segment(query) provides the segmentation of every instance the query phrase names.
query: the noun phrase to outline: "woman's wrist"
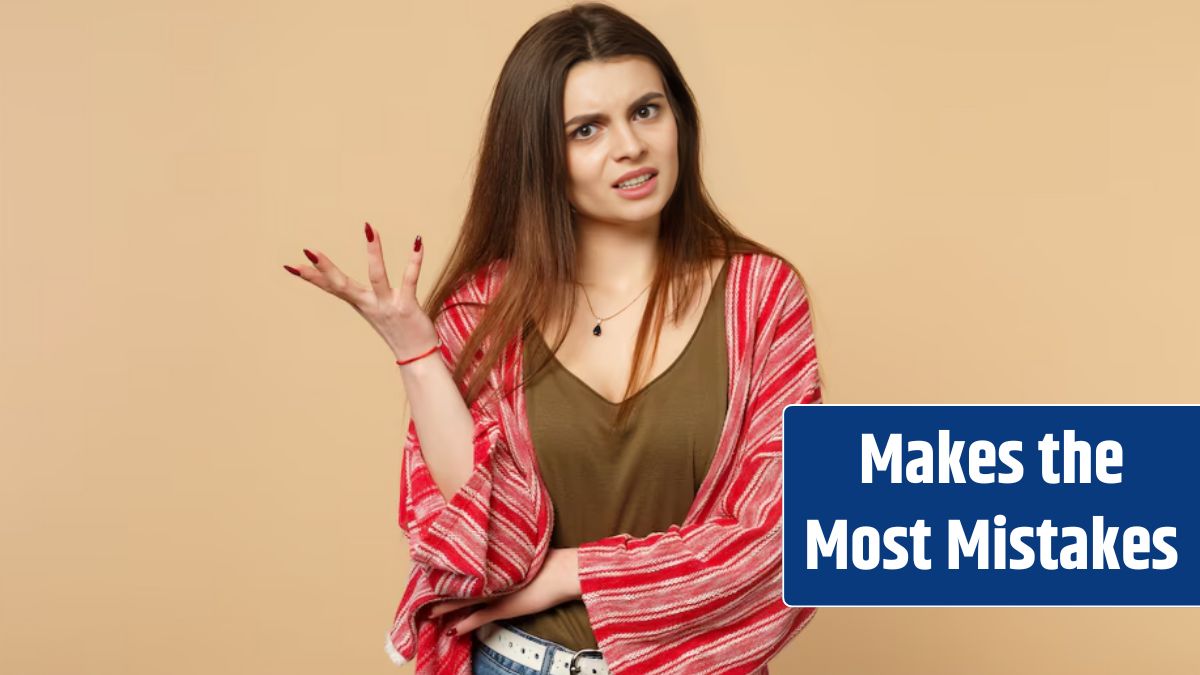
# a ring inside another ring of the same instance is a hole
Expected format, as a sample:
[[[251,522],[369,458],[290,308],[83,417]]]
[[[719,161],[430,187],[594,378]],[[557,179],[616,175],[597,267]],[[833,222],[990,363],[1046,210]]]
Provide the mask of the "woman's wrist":
[[[435,341],[432,345],[416,350],[393,350],[397,365],[403,367],[420,361],[429,358],[438,351],[441,346],[441,341]]]
[[[558,550],[561,561],[560,571],[562,587],[569,600],[582,599],[582,594],[578,571],[578,548],[566,548]]]

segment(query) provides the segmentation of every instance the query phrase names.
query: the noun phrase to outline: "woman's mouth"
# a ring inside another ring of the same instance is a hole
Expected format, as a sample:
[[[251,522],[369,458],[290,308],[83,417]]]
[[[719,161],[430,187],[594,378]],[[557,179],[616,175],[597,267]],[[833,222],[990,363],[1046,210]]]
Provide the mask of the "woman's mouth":
[[[657,172],[647,172],[619,183],[614,186],[619,195],[627,199],[639,199],[652,193],[657,185]]]

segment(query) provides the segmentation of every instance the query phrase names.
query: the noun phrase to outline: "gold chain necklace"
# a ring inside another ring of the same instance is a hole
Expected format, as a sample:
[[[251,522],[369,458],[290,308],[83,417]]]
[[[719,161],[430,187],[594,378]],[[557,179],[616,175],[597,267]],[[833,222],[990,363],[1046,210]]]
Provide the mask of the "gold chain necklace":
[[[601,317],[597,315],[591,305],[590,300],[585,287],[581,284],[579,284],[584,293],[589,310],[596,322],[592,330],[593,335],[599,337],[602,333],[601,325],[603,321],[611,319],[627,309],[645,293],[653,282],[652,280],[643,290],[628,303],[618,311],[606,317]]]

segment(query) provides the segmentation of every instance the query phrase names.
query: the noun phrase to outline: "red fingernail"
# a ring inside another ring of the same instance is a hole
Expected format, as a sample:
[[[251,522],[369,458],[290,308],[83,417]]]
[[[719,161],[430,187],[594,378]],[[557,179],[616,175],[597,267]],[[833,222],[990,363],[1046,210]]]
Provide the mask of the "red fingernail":
[[[446,631],[446,635],[451,636],[456,635],[456,632],[454,628],[451,628]]]
[[[292,267],[287,265],[283,265],[284,268],[289,272],[294,275],[300,276],[300,273],[298,269]]]
[[[419,234],[415,239],[413,248],[414,252],[420,251],[422,246],[422,239]]]
[[[368,242],[374,242],[374,233],[368,221],[365,225],[365,232],[366,238]]]
[[[303,252],[314,265],[320,261],[317,256],[307,249],[303,249]]]

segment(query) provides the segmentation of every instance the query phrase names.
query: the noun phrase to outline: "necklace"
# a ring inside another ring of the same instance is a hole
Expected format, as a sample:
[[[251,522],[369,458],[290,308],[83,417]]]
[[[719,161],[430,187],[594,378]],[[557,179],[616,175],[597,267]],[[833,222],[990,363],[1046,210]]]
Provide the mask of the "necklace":
[[[591,304],[585,288],[581,283],[580,286],[584,293],[589,310],[596,322],[592,330],[593,335],[599,337],[602,333],[601,323],[604,321],[611,319],[627,309],[645,293],[653,282],[650,283],[636,296],[628,303],[618,311],[606,317],[601,317],[596,314]]]

